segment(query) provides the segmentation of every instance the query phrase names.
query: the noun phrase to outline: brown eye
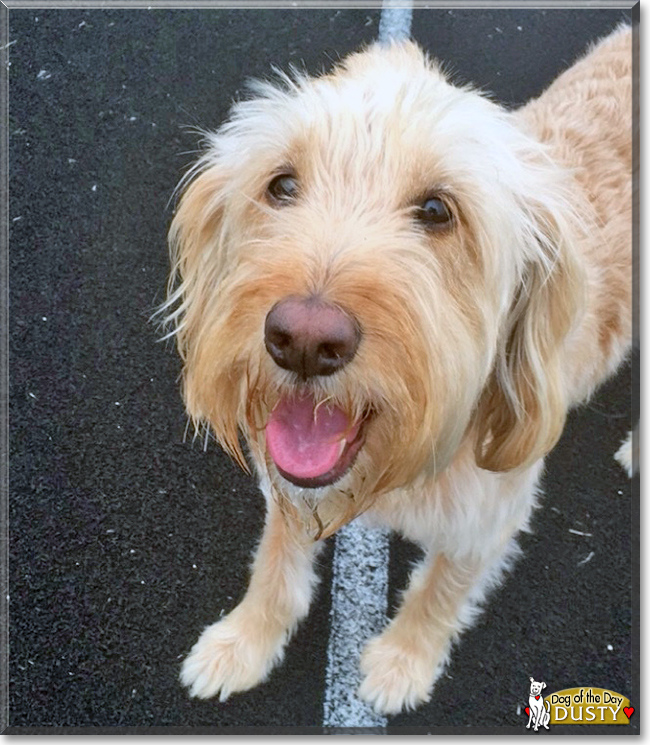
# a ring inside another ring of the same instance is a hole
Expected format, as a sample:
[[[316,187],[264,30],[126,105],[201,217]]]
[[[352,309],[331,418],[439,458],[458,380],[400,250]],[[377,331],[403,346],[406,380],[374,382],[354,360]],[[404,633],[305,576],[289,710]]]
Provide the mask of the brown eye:
[[[444,201],[440,197],[432,196],[425,199],[416,210],[415,214],[416,218],[426,229],[433,230],[438,230],[447,228],[451,225],[452,219],[452,215]]]
[[[271,203],[277,206],[282,206],[294,202],[298,195],[298,182],[294,175],[289,173],[283,173],[273,178],[267,188],[267,194]]]

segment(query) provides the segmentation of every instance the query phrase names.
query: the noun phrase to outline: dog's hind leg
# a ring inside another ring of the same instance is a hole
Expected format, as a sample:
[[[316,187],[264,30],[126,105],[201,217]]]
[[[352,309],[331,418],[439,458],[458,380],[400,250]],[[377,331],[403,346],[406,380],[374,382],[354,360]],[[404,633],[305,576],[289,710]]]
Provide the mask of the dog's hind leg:
[[[639,425],[637,424],[636,428],[628,433],[627,438],[622,442],[620,447],[614,456],[618,462],[624,469],[631,479],[638,468],[639,460]]]
[[[284,515],[276,503],[269,498],[265,528],[252,567],[252,575],[246,595],[238,606],[224,619],[206,628],[184,662],[180,679],[194,697],[207,698],[218,695],[223,702],[233,693],[249,689],[263,681],[282,657],[285,645],[299,621],[307,614],[316,579],[313,569],[313,560],[317,546],[294,519]]]

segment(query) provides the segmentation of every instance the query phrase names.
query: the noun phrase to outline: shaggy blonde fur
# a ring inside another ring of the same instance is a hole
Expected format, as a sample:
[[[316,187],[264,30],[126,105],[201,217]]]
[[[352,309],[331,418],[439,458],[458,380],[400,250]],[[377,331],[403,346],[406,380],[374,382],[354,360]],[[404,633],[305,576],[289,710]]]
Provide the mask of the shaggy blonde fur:
[[[624,359],[631,340],[632,80],[631,30],[622,27],[596,46],[536,100],[511,113],[469,87],[456,87],[412,42],[373,47],[348,58],[330,74],[314,79],[295,73],[274,83],[256,83],[253,98],[237,103],[228,122],[207,137],[207,149],[181,186],[182,194],[169,235],[174,266],[166,311],[184,363],[183,391],[189,415],[197,425],[208,425],[220,443],[245,468],[252,462],[267,501],[267,519],[245,598],[228,617],[205,630],[182,667],[182,680],[195,696],[225,698],[265,680],[294,628],[307,613],[315,579],[312,563],[319,541],[361,513],[368,522],[386,524],[422,546],[427,557],[415,571],[397,616],[363,653],[361,696],[382,712],[393,713],[427,701],[454,641],[516,553],[515,535],[527,526],[544,457],[560,437],[568,409],[584,400]],[[366,438],[350,468],[331,484],[310,489],[282,477],[268,451],[266,427],[276,407],[295,391],[308,392],[317,406],[340,412]],[[265,318],[282,299],[316,297],[356,320],[361,340],[353,359],[334,374],[303,378],[277,365],[265,348]],[[433,230],[420,219],[422,206],[432,196],[448,209],[449,222]],[[269,183],[287,173],[298,191],[282,204],[269,199]]]

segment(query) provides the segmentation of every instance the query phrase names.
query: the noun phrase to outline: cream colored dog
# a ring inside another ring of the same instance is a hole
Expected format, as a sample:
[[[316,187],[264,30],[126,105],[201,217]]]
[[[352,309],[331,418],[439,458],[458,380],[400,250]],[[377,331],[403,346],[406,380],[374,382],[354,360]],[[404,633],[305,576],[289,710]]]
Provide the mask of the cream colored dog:
[[[314,79],[295,73],[276,83],[255,83],[253,98],[236,104],[229,121],[207,139],[207,150],[185,180],[170,235],[174,266],[166,312],[184,362],[183,389],[188,413],[197,425],[207,424],[223,447],[246,469],[242,435],[268,505],[266,523],[244,599],[228,616],[204,631],[182,667],[182,681],[196,697],[221,697],[253,687],[268,677],[297,623],[307,615],[316,576],[312,567],[320,540],[362,513],[372,522],[385,524],[422,546],[427,557],[414,572],[397,615],[363,652],[361,696],[381,712],[391,713],[426,702],[457,638],[516,553],[515,535],[528,525],[544,457],[560,438],[568,408],[585,400],[623,361],[631,340],[632,104],[631,30],[618,29],[526,107],[510,113],[470,88],[454,87],[412,42],[374,47],[348,58],[330,74]]]

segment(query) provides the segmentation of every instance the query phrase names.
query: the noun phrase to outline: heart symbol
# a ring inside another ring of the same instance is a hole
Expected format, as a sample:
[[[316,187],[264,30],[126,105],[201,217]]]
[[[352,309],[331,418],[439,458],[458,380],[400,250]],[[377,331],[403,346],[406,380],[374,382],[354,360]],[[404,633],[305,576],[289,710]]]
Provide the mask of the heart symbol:
[[[634,707],[624,707],[624,712],[627,718],[630,719],[635,710]]]
[[[525,707],[525,712],[528,717],[530,714],[530,709],[527,705],[527,707]]]

